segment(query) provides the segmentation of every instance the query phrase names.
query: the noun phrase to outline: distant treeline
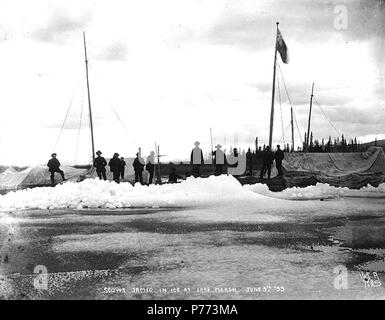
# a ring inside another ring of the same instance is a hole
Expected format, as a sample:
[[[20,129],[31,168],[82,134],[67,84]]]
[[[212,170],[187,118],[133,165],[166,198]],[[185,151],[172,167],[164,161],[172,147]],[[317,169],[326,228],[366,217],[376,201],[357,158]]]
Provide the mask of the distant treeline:
[[[311,131],[310,135],[308,152],[362,152],[367,150],[371,146],[377,146],[377,139],[371,143],[362,143],[357,141],[357,137],[346,139],[343,133],[340,137],[332,138],[330,135],[328,139],[321,138],[321,140],[313,139],[313,135]],[[306,150],[306,146],[304,142],[301,150]],[[305,142],[307,137],[305,132]]]
[[[356,137],[347,139],[345,137],[343,133],[340,137],[333,137],[333,139],[330,135],[327,139],[323,138],[319,139],[314,139],[312,131],[310,134],[309,145],[307,152],[327,152],[331,153],[336,152],[365,152],[369,147],[373,146],[377,146],[381,147],[385,150],[385,140],[378,141],[377,138],[374,141],[365,143],[358,141]],[[298,146],[295,151],[298,152],[302,152],[306,151],[306,144],[307,136],[305,132],[303,143],[302,141],[302,146]],[[254,154],[264,150],[266,145],[258,147],[256,142],[255,151],[250,148],[248,149]],[[291,152],[291,147],[288,143],[283,145],[284,152]]]

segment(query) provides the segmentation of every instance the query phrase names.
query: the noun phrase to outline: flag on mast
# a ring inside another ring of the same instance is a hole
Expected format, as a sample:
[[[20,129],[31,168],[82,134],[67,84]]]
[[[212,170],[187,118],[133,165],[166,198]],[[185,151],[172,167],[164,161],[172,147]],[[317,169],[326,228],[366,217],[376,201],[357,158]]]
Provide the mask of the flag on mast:
[[[277,50],[279,53],[283,62],[286,64],[288,63],[288,50],[285,42],[278,28],[277,30]]]

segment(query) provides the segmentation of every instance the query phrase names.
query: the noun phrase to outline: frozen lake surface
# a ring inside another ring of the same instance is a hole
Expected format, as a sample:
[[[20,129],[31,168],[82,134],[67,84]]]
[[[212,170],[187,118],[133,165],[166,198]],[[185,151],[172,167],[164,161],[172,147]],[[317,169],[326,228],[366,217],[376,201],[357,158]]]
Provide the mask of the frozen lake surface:
[[[385,255],[385,198],[342,198],[324,200],[290,201],[260,196],[256,198],[245,197],[241,200],[198,205],[188,208],[100,209],[6,210],[1,213],[0,236],[1,244],[1,263],[0,294],[3,298],[52,299],[84,298],[89,299],[324,299],[352,299],[385,298]],[[33,271],[37,265],[44,265],[48,271],[48,290],[36,290],[33,285],[34,276]],[[341,266],[347,268],[347,289],[336,289],[334,283],[337,275],[333,272]],[[382,285],[367,287],[360,277],[359,270],[372,273],[377,272]]]

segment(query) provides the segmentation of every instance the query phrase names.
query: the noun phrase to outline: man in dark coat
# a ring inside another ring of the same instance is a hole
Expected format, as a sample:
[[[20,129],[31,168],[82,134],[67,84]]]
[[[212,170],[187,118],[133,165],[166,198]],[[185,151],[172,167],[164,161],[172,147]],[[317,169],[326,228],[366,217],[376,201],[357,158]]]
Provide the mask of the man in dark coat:
[[[217,176],[224,174],[224,168],[223,168],[226,163],[226,156],[222,149],[220,148],[223,147],[219,144],[215,147],[216,149],[213,153],[214,157],[215,173],[216,177]]]
[[[97,156],[94,162],[94,167],[96,168],[96,172],[100,180],[107,180],[105,167],[107,164],[107,163],[104,157],[101,156],[102,152],[100,151],[98,151],[96,152]]]
[[[280,145],[277,145],[277,151],[275,153],[275,157],[276,167],[278,171],[278,176],[282,176],[283,175],[282,170],[282,161],[284,158],[284,152],[280,149]]]
[[[200,144],[197,140],[195,143],[195,148],[192,150],[190,158],[190,163],[192,166],[192,175],[196,178],[200,176],[200,166],[204,164],[203,153],[201,149],[199,147]]]
[[[253,152],[252,154],[251,150],[249,146],[247,153],[246,154],[246,159],[249,164],[249,176],[252,176],[253,166]]]
[[[52,184],[53,187],[55,183],[54,179],[54,175],[56,172],[60,174],[64,182],[66,180],[64,176],[64,172],[60,169],[60,163],[58,159],[56,158],[57,154],[55,153],[54,152],[51,156],[52,158],[48,161],[47,165],[51,174],[50,177]]]
[[[120,172],[121,160],[119,159],[119,155],[118,153],[114,153],[113,157],[110,160],[108,165],[110,166],[110,170],[113,174],[113,180],[117,183],[121,182],[120,181]]]
[[[135,175],[135,183],[140,182],[142,185],[143,183],[143,176],[142,176],[144,165],[144,160],[141,158],[140,153],[141,152],[138,152],[134,161],[133,164]]]
[[[126,163],[124,159],[124,157],[121,157],[120,159],[121,163],[120,170],[121,178],[123,181],[124,177]]]
[[[270,179],[271,173],[271,166],[274,160],[274,153],[271,151],[269,146],[266,146],[265,150],[263,151],[262,158],[263,165],[261,170],[260,177],[262,180],[266,171],[267,171],[268,175],[269,180]]]
[[[154,175],[155,165],[155,152],[153,151],[152,150],[150,154],[147,158],[146,170],[149,172],[149,184],[152,184]]]

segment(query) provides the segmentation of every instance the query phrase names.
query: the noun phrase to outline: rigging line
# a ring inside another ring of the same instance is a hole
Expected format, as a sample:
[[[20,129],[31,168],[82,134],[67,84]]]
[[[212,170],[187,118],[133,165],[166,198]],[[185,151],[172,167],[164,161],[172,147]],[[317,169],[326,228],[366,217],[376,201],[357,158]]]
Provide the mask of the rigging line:
[[[304,141],[303,143],[301,132],[300,132],[298,124],[294,110],[293,108],[293,118],[296,125],[297,130],[300,138],[301,144],[304,145]],[[313,173],[313,171],[310,165],[309,159],[308,158],[305,151],[304,153],[303,151],[303,154],[305,158],[305,160],[311,173]]]
[[[301,143],[303,146],[303,142],[301,132],[299,128],[299,126],[295,115],[294,108],[291,101],[286,84],[285,80],[283,76],[283,74],[279,63],[276,64],[278,64],[278,68],[282,79],[282,81],[284,85],[285,92],[287,96],[290,106],[293,111],[293,116],[296,126],[297,131],[300,138]],[[310,171],[312,171],[310,167],[310,164],[309,167]],[[305,156],[306,160],[307,160],[306,154]]]
[[[302,145],[303,143],[302,137],[299,127],[294,110],[293,106],[291,102],[290,96],[289,96],[285,80],[283,76],[282,69],[281,71],[280,65],[281,64],[277,63],[278,64],[278,68],[280,72],[281,77],[283,81],[284,86],[287,97],[290,105],[293,110],[293,116],[296,126]]]
[[[324,111],[323,110],[315,97],[313,95],[313,100],[314,100],[321,111],[323,115],[325,118],[337,133],[340,136],[341,135],[337,128],[336,128],[330,120],[326,115]]]
[[[304,142],[302,138],[302,137],[298,124],[294,110],[293,111],[293,118],[296,125],[297,130],[301,143],[303,144]]]
[[[285,143],[285,135],[283,121],[282,107],[281,98],[280,86],[279,81],[279,77],[277,77],[278,94],[279,100],[280,110],[281,122],[282,134],[282,138],[281,138],[283,142],[284,145]]]
[[[116,110],[109,99],[108,98],[105,92],[104,94],[103,94],[114,114],[118,120],[125,129],[127,129],[126,125],[124,123],[120,117]],[[99,81],[99,78],[95,75],[94,74],[94,79],[101,84],[101,81]],[[91,69],[90,67],[91,71],[92,71],[92,66]]]
[[[68,116],[70,110],[76,93],[76,90],[75,90],[71,99],[68,109],[67,109],[65,117],[60,130],[58,135],[54,146],[53,150],[54,152],[57,147],[58,143],[63,130]]]
[[[118,120],[125,129],[127,130],[127,128],[123,121],[121,119],[116,110],[108,98],[106,96],[106,99],[109,105],[114,113]]]
[[[140,145],[135,138],[135,135],[130,134],[128,128],[120,117],[118,113],[112,104],[107,95],[108,92],[104,91],[103,94],[104,97],[107,102],[117,118],[120,123],[125,130],[126,134],[132,142],[134,144],[138,146]],[[103,83],[95,74],[93,74],[94,82],[100,85],[103,89],[105,86],[102,86]],[[90,69],[92,72],[92,65]]]
[[[299,128],[299,127],[295,114],[294,108],[291,102],[291,101],[286,84],[285,79],[284,79],[282,71],[279,63],[277,63],[278,67],[282,80],[287,97],[291,108],[292,108],[293,112],[293,116],[296,126],[297,131],[302,145],[303,145],[303,142],[301,132]],[[310,167],[309,168],[311,171]],[[306,158],[306,155],[305,156]]]
[[[287,131],[290,127],[291,123],[289,123],[286,128],[284,132],[285,132],[285,135]],[[283,139],[282,141],[282,136],[280,142],[283,142],[284,143]]]
[[[281,71],[280,65],[281,64],[277,63],[280,74],[283,82],[285,91],[290,105],[291,107],[292,108],[293,108],[290,97],[288,93],[288,92],[285,80],[283,76],[282,69]]]
[[[303,142],[301,134],[295,114],[294,109],[291,102],[283,75],[282,71],[278,62],[278,68],[280,72],[281,78],[282,78],[286,94],[288,98],[289,103],[293,111],[293,116],[296,126],[301,142],[302,146],[303,144]],[[313,173],[313,171],[311,168],[309,160],[305,152],[303,154],[305,158],[305,160],[308,166],[311,173]]]
[[[130,134],[129,130],[128,128],[120,117],[118,113],[111,102],[108,98],[106,94],[105,97],[105,98],[108,104],[112,110],[119,122],[122,126],[125,132],[125,133],[138,148],[141,144],[137,142],[138,141],[134,138],[134,135]]]
[[[81,130],[82,124],[83,109],[84,103],[84,93],[82,90],[81,99],[81,105],[80,116],[78,130],[77,137],[77,141],[75,151],[74,163],[76,163],[77,158],[78,154],[79,143]]]

